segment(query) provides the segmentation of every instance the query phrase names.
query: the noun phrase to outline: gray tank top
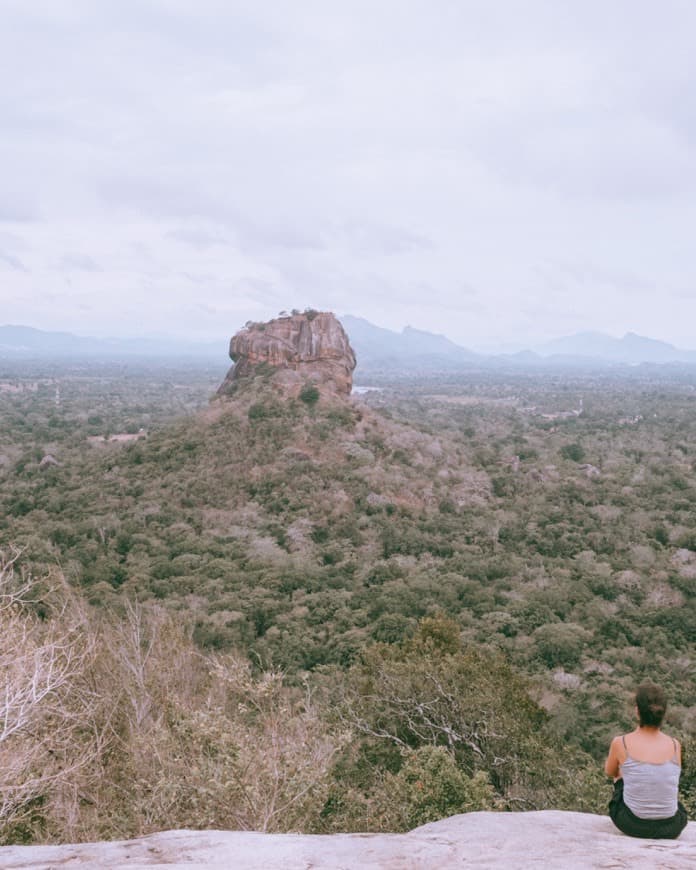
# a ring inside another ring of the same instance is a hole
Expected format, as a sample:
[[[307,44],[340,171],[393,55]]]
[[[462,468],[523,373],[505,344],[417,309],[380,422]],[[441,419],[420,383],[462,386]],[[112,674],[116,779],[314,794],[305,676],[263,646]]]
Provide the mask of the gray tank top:
[[[626,759],[621,766],[621,774],[624,782],[623,791],[624,803],[637,817],[650,820],[669,818],[677,814],[678,790],[681,768],[678,762],[677,745],[673,739],[675,753],[672,758],[662,763],[652,763],[633,759],[628,752],[624,737],[622,739],[627,755]]]

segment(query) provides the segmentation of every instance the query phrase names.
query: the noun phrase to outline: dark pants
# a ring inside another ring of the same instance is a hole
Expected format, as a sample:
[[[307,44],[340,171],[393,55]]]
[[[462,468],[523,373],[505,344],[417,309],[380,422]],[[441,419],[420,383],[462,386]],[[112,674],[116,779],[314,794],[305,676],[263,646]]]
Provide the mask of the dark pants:
[[[609,804],[609,814],[615,826],[625,834],[635,837],[661,839],[677,839],[687,824],[687,814],[683,805],[679,801],[677,812],[673,817],[662,819],[643,819],[636,816],[625,804],[623,800],[623,779],[618,779],[614,784],[614,791]]]

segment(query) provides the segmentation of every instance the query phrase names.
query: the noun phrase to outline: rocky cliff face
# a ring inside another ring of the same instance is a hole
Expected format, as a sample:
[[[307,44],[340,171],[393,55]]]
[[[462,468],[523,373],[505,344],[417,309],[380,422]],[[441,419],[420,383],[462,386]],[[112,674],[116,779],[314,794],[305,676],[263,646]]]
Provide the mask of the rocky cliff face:
[[[269,373],[274,384],[290,395],[297,395],[306,383],[314,383],[321,392],[337,395],[349,396],[352,388],[352,373],[356,364],[356,358],[345,331],[336,317],[331,312],[309,312],[302,314],[283,316],[265,323],[250,324],[233,336],[230,345],[230,356],[234,364],[217,393],[224,395],[232,394],[243,380],[258,374]]]

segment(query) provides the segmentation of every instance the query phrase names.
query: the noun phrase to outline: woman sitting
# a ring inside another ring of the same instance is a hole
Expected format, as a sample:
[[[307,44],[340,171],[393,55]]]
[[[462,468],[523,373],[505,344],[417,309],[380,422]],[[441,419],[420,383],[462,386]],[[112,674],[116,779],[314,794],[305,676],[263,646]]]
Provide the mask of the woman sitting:
[[[605,767],[606,774],[614,779],[614,791],[609,807],[611,820],[622,832],[634,837],[672,839],[680,835],[687,823],[686,810],[678,800],[678,788],[681,769],[681,748],[678,741],[662,733],[660,729],[666,710],[666,699],[662,688],[651,684],[643,684],[638,688],[635,700],[639,725],[632,733],[613,738]]]

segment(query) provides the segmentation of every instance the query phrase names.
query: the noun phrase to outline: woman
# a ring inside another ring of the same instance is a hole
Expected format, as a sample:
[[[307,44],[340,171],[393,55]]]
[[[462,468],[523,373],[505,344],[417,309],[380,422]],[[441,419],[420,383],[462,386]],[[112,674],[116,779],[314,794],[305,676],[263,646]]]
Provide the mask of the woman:
[[[624,833],[634,837],[672,839],[679,836],[687,823],[686,811],[678,799],[678,787],[681,770],[681,748],[678,741],[662,733],[660,729],[666,710],[666,697],[661,687],[646,683],[638,688],[635,699],[639,725],[633,732],[613,739],[605,766],[606,774],[614,779],[614,792],[609,805],[610,815],[615,825]]]

